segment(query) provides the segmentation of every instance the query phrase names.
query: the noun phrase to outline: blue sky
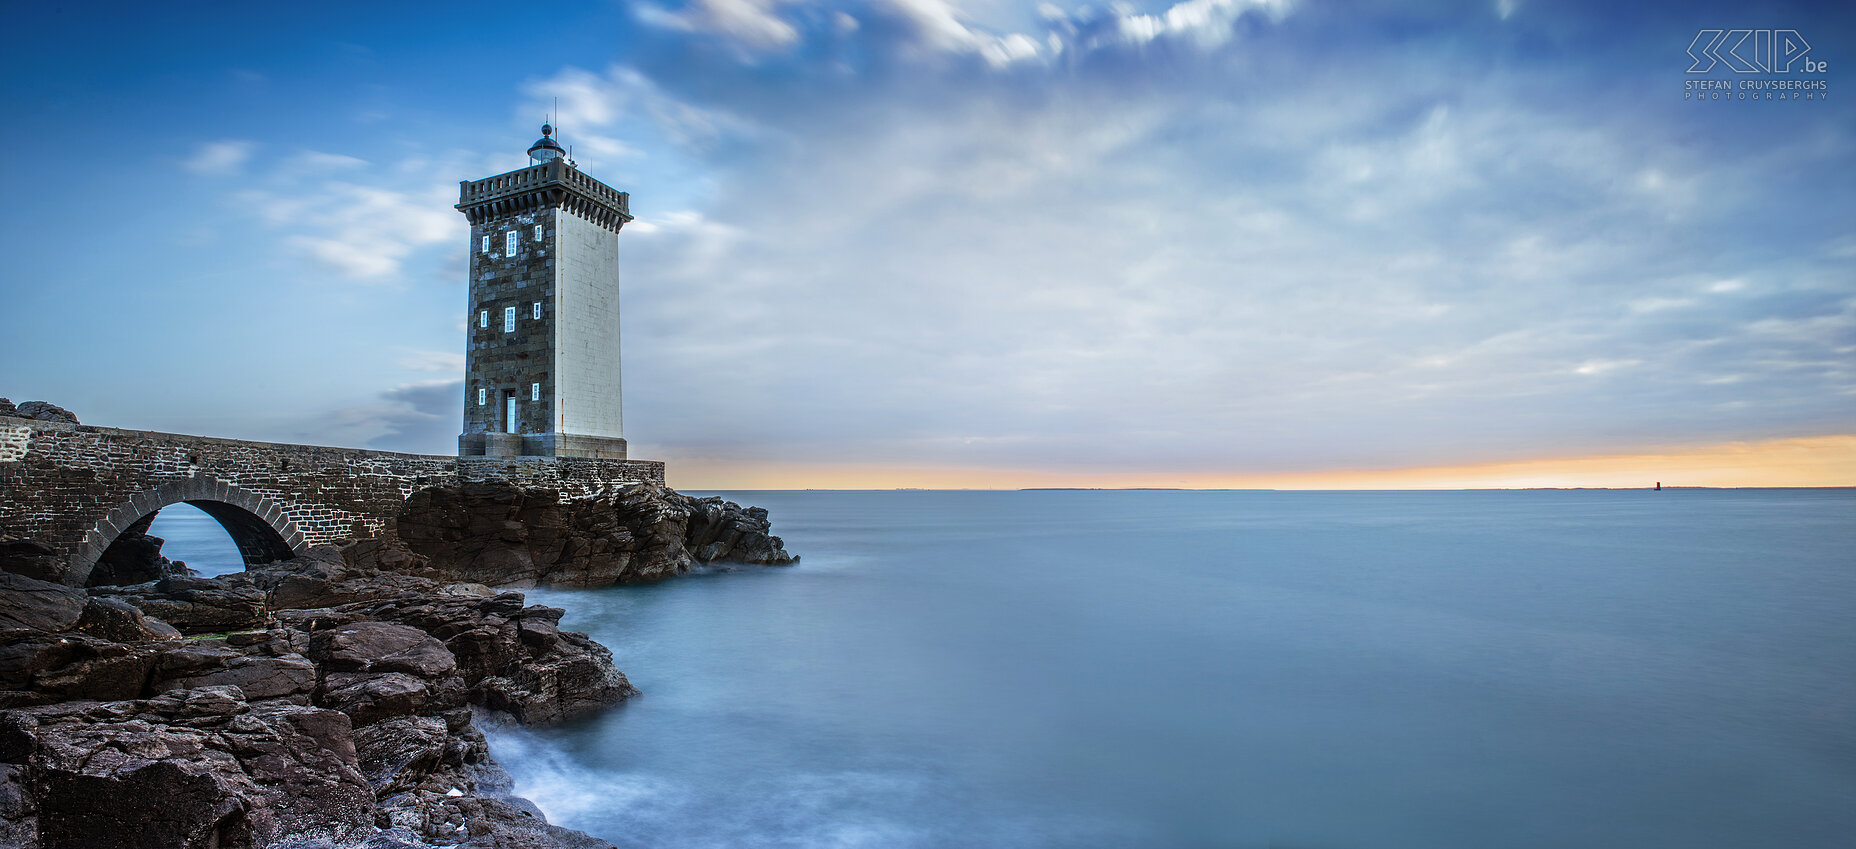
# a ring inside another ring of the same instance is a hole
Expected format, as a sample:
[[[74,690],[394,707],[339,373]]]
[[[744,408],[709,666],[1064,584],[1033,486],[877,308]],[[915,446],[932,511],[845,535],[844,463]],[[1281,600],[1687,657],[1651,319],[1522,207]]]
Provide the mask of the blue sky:
[[[62,402],[91,424],[449,454],[459,427],[467,224],[453,209],[457,183],[518,167],[552,101],[583,170],[631,194],[636,220],[621,237],[627,435],[639,455],[702,470],[701,483],[808,482],[806,467],[1015,471],[1023,480],[1276,474],[1649,452],[1856,433],[1856,115],[1838,93],[1856,31],[1844,4],[1288,3],[1211,0],[1090,5],[935,0],[703,0],[686,4],[28,5],[7,10],[4,227],[16,242],[0,285],[22,318],[11,323],[0,395]],[[1687,49],[1700,28],[1796,28],[1830,69],[1831,99],[1809,102],[1683,102]],[[775,462],[785,476],[731,478],[728,470]]]

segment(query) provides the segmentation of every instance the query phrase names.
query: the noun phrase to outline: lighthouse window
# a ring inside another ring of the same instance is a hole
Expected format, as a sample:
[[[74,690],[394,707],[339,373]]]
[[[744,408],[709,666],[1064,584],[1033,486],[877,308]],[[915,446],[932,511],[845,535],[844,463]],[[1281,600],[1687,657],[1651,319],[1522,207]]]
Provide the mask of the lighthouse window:
[[[503,324],[503,329],[506,333],[515,331],[516,315],[516,311],[514,307],[508,307],[504,309]]]
[[[531,384],[531,401],[540,401],[540,384],[536,382]]]
[[[534,241],[539,242],[543,241],[543,227],[537,224],[534,228]]]
[[[477,404],[481,406],[485,404],[486,402],[487,393],[485,388],[479,387],[477,394]]]
[[[516,253],[518,238],[516,231],[506,231],[506,254],[512,256]]]
[[[479,328],[487,328],[488,324],[488,309],[480,311],[479,319]]]
[[[541,302],[534,302],[532,306],[532,318],[538,320],[542,317],[542,307]]]
[[[483,235],[481,243],[481,253],[489,254],[491,237],[487,235]]]

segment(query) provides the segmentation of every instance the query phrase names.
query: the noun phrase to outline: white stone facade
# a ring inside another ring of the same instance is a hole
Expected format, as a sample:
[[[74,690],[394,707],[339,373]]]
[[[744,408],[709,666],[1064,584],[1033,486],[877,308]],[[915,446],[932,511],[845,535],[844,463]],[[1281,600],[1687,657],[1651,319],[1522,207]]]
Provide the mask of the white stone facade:
[[[566,210],[558,210],[556,232],[554,365],[557,373],[553,411],[556,433],[623,438],[622,422],[618,245],[618,234]]]

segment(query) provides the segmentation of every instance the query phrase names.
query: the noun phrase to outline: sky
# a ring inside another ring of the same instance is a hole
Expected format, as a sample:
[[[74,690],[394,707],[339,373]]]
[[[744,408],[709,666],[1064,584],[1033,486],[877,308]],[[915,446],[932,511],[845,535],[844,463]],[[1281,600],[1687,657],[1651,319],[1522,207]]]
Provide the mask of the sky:
[[[4,13],[4,228],[11,238],[0,287],[14,314],[0,358],[0,396],[61,403],[90,425],[448,454],[461,427],[468,224],[455,209],[458,182],[517,169],[551,111],[583,171],[632,195],[620,246],[626,434],[633,456],[668,461],[671,484],[691,488],[1128,486],[1378,488],[1482,486],[1856,485],[1856,114],[1842,92],[1856,36],[1849,4],[1156,0],[1105,5],[997,0],[671,0],[550,4],[11,4]],[[1810,46],[1788,74],[1690,73],[1700,31],[1733,27],[1792,29]],[[1784,100],[1683,99],[1687,82],[1821,79],[1827,96]]]

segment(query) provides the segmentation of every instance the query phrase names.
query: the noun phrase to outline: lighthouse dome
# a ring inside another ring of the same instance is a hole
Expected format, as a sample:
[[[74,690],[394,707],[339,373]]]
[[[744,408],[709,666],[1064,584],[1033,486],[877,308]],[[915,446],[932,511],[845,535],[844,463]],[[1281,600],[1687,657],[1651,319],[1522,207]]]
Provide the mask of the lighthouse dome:
[[[547,162],[562,158],[565,150],[551,137],[555,129],[549,124],[543,124],[542,129],[543,137],[535,142],[527,151],[528,155],[533,159],[540,162]]]

